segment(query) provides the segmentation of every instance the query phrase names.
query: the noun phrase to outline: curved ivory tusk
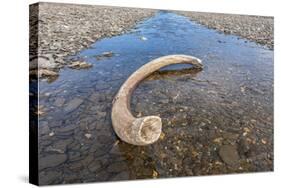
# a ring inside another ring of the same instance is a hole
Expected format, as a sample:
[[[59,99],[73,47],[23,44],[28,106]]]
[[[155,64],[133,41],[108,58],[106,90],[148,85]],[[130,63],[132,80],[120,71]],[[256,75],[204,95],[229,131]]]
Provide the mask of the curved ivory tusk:
[[[152,73],[158,70],[163,67],[174,64],[190,64],[198,68],[202,68],[201,60],[195,57],[184,55],[168,55],[153,60],[149,62],[141,67],[130,76],[124,83],[119,90],[113,101],[111,117],[114,130],[121,140],[134,145],[146,145],[151,144],[158,140],[161,133],[162,125],[161,118],[157,116],[148,116],[136,118],[131,114],[130,109],[130,100],[132,92],[141,81]]]

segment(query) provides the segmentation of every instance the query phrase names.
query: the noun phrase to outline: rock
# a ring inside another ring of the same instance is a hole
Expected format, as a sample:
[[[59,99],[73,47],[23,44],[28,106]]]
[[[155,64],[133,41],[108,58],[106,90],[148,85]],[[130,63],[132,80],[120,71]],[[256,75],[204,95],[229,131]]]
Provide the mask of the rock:
[[[83,100],[79,98],[75,98],[70,101],[68,103],[64,109],[65,112],[69,113],[73,111],[80,106],[83,102]]]
[[[52,155],[48,155],[42,158],[39,158],[39,170],[42,170],[46,168],[54,167],[58,166],[63,163],[67,160],[67,155],[63,154],[50,154]]]
[[[60,127],[55,130],[59,133],[61,133],[70,132],[71,130],[71,132],[78,127],[78,125],[73,123],[73,124],[64,125],[63,127]]]
[[[53,182],[57,179],[61,177],[62,173],[60,172],[55,171],[51,170],[52,171],[46,171],[48,172],[42,171],[44,172],[39,173],[39,179],[40,185],[48,185],[53,183],[51,182]]]
[[[92,67],[94,65],[85,62],[77,61],[75,62],[73,62],[69,65],[68,66],[69,68],[76,69],[87,69]]]
[[[100,136],[99,135],[97,139],[99,143],[104,144],[110,144],[114,142],[114,140],[111,136],[101,135]]]
[[[128,169],[127,163],[125,162],[119,161],[121,162],[116,162],[111,164],[107,167],[107,171],[109,172],[113,172],[114,173],[123,171]]]
[[[72,143],[73,141],[73,139],[71,138],[67,139],[62,139],[56,142],[52,145],[52,148],[57,150],[60,151],[62,152],[60,153],[64,153],[66,150],[68,145]]]
[[[58,68],[58,64],[57,64],[51,59],[50,59],[39,57],[40,58],[36,58],[31,61],[30,62],[29,66],[30,70],[35,69],[54,69]]]
[[[86,133],[85,136],[88,140],[89,139],[93,136],[89,133]]]
[[[32,76],[37,76],[38,78],[47,77],[57,77],[58,75],[58,73],[54,71],[45,69],[41,69],[37,70],[32,70],[28,73]]]
[[[99,161],[95,161],[91,163],[90,163],[88,167],[88,168],[90,172],[94,172],[101,168],[102,166],[100,162]]]
[[[111,51],[107,52],[103,52],[102,55],[102,56],[107,57],[112,57],[113,56],[113,52]]]
[[[139,38],[142,40],[145,41],[147,40],[147,38],[143,36]]]
[[[129,175],[128,172],[121,172],[119,173],[112,178],[111,180],[128,180],[129,179]]]
[[[50,129],[48,125],[46,125],[42,126],[42,123],[40,127],[39,125],[39,133],[43,135],[46,134],[48,134],[50,131]]]
[[[55,106],[59,107],[63,106],[63,105],[65,101],[65,99],[60,97],[58,99],[57,97],[54,103]]]
[[[221,158],[225,163],[229,165],[233,165],[237,164],[237,161],[238,163],[240,157],[239,156],[237,149],[237,147],[233,145],[224,145],[220,148],[219,153],[219,154]]]
[[[122,153],[120,150],[118,146],[113,146],[109,152],[111,154],[117,155],[121,155]]]
[[[49,133],[50,138],[51,137],[55,135],[55,133],[53,131]]]

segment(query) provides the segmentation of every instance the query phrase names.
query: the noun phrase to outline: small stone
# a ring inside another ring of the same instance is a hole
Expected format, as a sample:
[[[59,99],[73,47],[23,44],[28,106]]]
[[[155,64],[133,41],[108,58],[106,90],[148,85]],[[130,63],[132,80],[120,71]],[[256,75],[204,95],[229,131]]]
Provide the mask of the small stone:
[[[53,131],[49,133],[50,138],[51,137],[55,135],[55,133]]]
[[[145,41],[147,40],[147,38],[143,36],[139,38],[142,40]]]
[[[113,56],[113,52],[111,51],[107,52],[103,52],[102,55],[102,56],[107,57],[112,57]]]
[[[120,151],[118,146],[113,146],[109,152],[111,154],[119,155],[123,153]]]
[[[120,161],[120,162],[113,163],[108,166],[107,169],[108,172],[118,172],[123,171],[128,169],[127,164],[128,163],[124,162]]]
[[[88,167],[90,171],[90,172],[94,172],[102,167],[101,163],[99,161],[95,161],[91,163],[90,163]]]
[[[45,69],[41,69],[37,70],[32,70],[28,73],[30,73],[30,75],[35,75],[39,77],[37,78],[48,77],[54,77],[58,76],[58,73],[54,71]]]
[[[89,133],[86,133],[85,136],[88,140],[89,139],[93,136]]]
[[[112,180],[128,180],[129,179],[129,175],[128,172],[121,172],[117,174],[117,175],[112,178]]]
[[[267,141],[265,139],[261,139],[262,144],[267,144]]]
[[[154,177],[152,178],[157,178],[158,174],[158,172],[154,170],[153,171],[152,176]]]
[[[39,174],[39,179],[40,185],[48,185],[50,184],[57,179],[59,179],[61,176],[62,175],[61,172],[53,171],[55,170],[52,170],[48,171],[44,171]]]
[[[78,127],[77,124],[69,124],[65,125],[56,129],[57,133],[61,134],[62,133],[70,132],[77,128]]]
[[[58,64],[56,64],[53,60],[45,58],[40,57],[38,58],[33,59],[30,63],[30,69],[54,69],[58,68]]]
[[[220,148],[219,153],[219,154],[221,158],[225,163],[229,165],[233,165],[237,163],[238,162],[240,157],[239,158],[238,152],[236,146],[232,145],[224,145]]]
[[[214,143],[221,144],[223,139],[222,137],[217,137],[219,138],[215,138],[213,141]]]
[[[159,140],[163,140],[165,137],[165,135],[162,131],[159,138],[161,139]]]
[[[55,106],[59,107],[63,106],[63,105],[65,101],[65,99],[60,97],[58,99],[57,97],[54,103]]]
[[[75,62],[73,62],[69,65],[68,66],[69,68],[76,69],[86,69],[91,67],[94,65],[85,62],[77,61]]]
[[[64,109],[64,111],[68,113],[73,111],[80,106],[83,102],[83,100],[79,98],[74,98],[76,99],[72,99],[71,102],[70,100]]]
[[[39,170],[40,170],[51,167],[55,167],[63,163],[67,160],[67,155],[63,154],[51,154],[39,159]]]

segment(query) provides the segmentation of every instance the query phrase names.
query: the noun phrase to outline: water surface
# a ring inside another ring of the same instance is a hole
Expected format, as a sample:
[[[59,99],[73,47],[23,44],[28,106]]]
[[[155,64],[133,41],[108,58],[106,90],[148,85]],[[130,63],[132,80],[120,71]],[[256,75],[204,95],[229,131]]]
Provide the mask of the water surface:
[[[39,83],[40,91],[40,107],[43,113],[39,119],[39,164],[40,180],[42,184],[71,183],[116,180],[171,177],[262,171],[273,170],[273,51],[256,44],[232,35],[225,35],[209,29],[190,21],[185,17],[172,13],[161,11],[153,17],[137,25],[135,29],[126,34],[101,40],[68,59],[81,59],[94,65],[91,69],[84,70],[62,69],[58,79],[50,83],[43,80]],[[152,75],[139,85],[133,95],[131,105],[134,116],[155,115],[160,115],[163,122],[163,133],[159,141],[152,145],[141,147],[127,144],[118,139],[113,130],[110,117],[112,100],[119,88],[128,76],[144,64],[155,58],[171,54],[183,54],[195,56],[203,60],[204,67],[203,71],[189,70],[187,72],[167,71],[176,69],[187,68],[182,65],[167,68],[163,72]],[[111,57],[101,56],[105,52],[113,52]]]

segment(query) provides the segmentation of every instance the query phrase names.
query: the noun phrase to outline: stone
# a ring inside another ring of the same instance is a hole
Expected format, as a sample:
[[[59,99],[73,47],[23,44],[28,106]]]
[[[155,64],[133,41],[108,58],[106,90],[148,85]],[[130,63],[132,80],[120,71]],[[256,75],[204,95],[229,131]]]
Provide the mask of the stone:
[[[93,136],[89,133],[86,133],[85,136],[88,140],[89,139]]]
[[[41,158],[39,158],[39,170],[42,170],[46,168],[54,167],[58,166],[63,163],[67,160],[67,155],[63,154],[51,154],[46,156],[45,156]]]
[[[113,52],[111,51],[107,52],[103,52],[102,55],[102,56],[107,57],[112,57],[113,56]]]
[[[68,124],[70,125],[65,125],[62,127],[57,128],[56,131],[59,133],[63,133],[72,131],[77,128],[77,125],[75,124]]]
[[[65,101],[65,99],[60,97],[58,99],[57,97],[54,103],[55,106],[59,107],[63,106],[63,105]]]
[[[76,69],[87,69],[92,67],[93,65],[86,62],[76,61],[77,62],[73,62],[69,65],[68,66],[69,68]]]
[[[67,146],[73,142],[73,139],[71,138],[67,139],[62,139],[54,143],[52,147],[59,150],[63,152],[65,152],[67,148]]]
[[[143,36],[139,38],[142,40],[145,41],[147,40],[147,38]]]
[[[122,153],[120,150],[118,146],[113,146],[109,152],[111,154],[117,155],[121,155]]]
[[[59,172],[51,170],[52,171],[46,171],[46,172],[44,171],[40,173],[39,174],[39,179],[40,185],[48,185],[53,183],[51,182],[53,182],[57,179],[61,177],[62,173],[61,175],[61,172]]]
[[[43,127],[42,123],[40,127],[39,125],[39,133],[43,135],[46,134],[50,133],[50,129],[48,125],[44,125]]]
[[[68,103],[64,109],[65,112],[69,113],[73,111],[79,107],[83,102],[83,100],[79,98],[75,98],[70,101]]]
[[[90,172],[94,172],[101,168],[102,166],[100,162],[99,161],[95,161],[91,163],[90,163],[88,167],[88,168]]]
[[[41,57],[37,58],[36,58],[32,60],[31,59],[29,66],[30,70],[35,69],[54,69],[58,68],[58,66],[53,60]]]
[[[128,180],[129,179],[129,175],[128,172],[121,172],[119,173],[112,178],[111,180]]]
[[[47,77],[57,77],[58,75],[58,73],[54,71],[45,69],[41,69],[37,70],[32,70],[28,73],[32,76],[38,76],[38,78]]]
[[[224,145],[220,148],[219,153],[219,154],[221,158],[225,163],[229,165],[233,165],[237,164],[240,158],[237,150],[237,147],[233,145]]]
[[[117,172],[123,171],[128,169],[128,166],[126,162],[119,161],[121,162],[116,162],[111,164],[107,167],[107,171],[110,172],[116,173]]]

